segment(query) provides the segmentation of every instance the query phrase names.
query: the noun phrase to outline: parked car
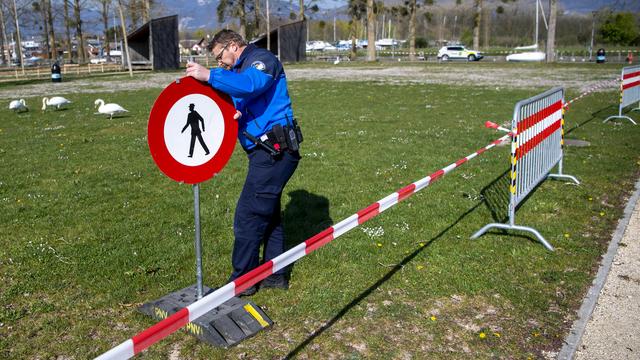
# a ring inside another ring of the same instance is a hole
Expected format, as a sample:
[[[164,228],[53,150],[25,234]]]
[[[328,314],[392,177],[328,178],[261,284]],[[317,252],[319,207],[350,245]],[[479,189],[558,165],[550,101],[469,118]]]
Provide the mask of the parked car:
[[[439,49],[437,56],[438,60],[446,61],[456,59],[462,59],[470,61],[478,61],[484,57],[483,54],[475,50],[466,49],[463,45],[454,45],[452,46],[445,46]]]
[[[105,58],[92,58],[91,60],[90,58],[90,63],[93,64],[103,64],[107,62],[107,59]]]

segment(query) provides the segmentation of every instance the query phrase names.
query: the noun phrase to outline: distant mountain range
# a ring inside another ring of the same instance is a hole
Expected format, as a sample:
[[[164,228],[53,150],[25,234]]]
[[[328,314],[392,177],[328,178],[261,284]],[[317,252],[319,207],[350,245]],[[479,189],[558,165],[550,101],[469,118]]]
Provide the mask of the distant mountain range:
[[[158,0],[154,16],[178,14],[181,28],[185,30],[195,30],[200,28],[211,29],[219,28],[216,10],[219,0]],[[640,1],[636,0],[558,0],[559,7],[570,13],[588,13],[605,7],[609,7],[617,10],[632,11],[636,12],[640,11]],[[329,19],[336,15],[345,17],[347,0],[319,0],[315,2],[321,8],[320,13],[313,16],[313,18],[324,18]],[[297,14],[299,0],[270,0],[271,16],[275,17],[288,18],[291,11]],[[436,5],[443,7],[455,6],[455,0],[436,0]],[[517,6],[532,7],[536,0],[516,0]],[[385,0],[385,4],[402,4],[405,0]],[[542,0],[543,7],[548,8],[548,0]],[[485,3],[501,3],[498,1],[485,1]],[[463,0],[463,4],[472,2],[472,0]]]

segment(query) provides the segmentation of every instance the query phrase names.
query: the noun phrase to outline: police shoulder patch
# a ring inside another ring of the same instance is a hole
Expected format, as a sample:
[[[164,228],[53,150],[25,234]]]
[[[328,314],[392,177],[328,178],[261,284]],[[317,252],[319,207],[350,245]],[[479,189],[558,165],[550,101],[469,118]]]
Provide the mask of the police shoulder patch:
[[[261,61],[255,61],[251,64],[251,68],[252,67],[260,71],[263,71],[263,73],[266,69],[266,65]]]

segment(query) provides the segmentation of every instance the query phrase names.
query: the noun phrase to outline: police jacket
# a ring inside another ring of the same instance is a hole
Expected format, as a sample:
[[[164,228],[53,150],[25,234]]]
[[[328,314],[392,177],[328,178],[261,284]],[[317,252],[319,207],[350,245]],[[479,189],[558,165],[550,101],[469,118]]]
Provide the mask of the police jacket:
[[[245,131],[257,138],[264,134],[277,124],[285,125],[293,120],[293,115],[290,98],[288,93],[286,78],[282,64],[271,52],[265,49],[258,48],[250,43],[242,52],[240,57],[230,70],[215,68],[210,71],[209,83],[212,87],[230,95],[237,110],[241,112],[242,116],[238,121],[239,128],[238,137],[241,144],[245,149],[250,149],[256,146],[242,133]]]

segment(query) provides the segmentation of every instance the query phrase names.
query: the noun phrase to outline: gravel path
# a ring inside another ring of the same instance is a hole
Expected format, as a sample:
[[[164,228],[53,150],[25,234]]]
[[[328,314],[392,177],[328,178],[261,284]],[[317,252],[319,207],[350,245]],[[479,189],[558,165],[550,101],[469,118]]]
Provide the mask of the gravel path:
[[[585,329],[580,346],[577,347],[575,360],[600,359],[605,360],[636,359],[640,359],[640,201],[638,201],[632,214],[616,254],[592,315]]]
[[[610,69],[601,69],[591,66],[559,68],[523,67],[500,67],[484,66],[480,67],[462,64],[447,65],[415,66],[411,65],[393,66],[337,66],[333,67],[321,66],[314,68],[303,66],[291,66],[286,69],[287,76],[290,81],[323,80],[342,81],[372,81],[390,84],[446,84],[472,87],[485,86],[500,88],[550,88],[556,86],[563,86],[567,89],[583,92],[595,85],[614,78],[618,75]],[[169,73],[149,73],[135,74],[133,79],[128,78],[124,72],[117,75],[77,79],[69,82],[55,83],[46,82],[9,87],[0,89],[0,99],[11,99],[23,97],[36,97],[55,94],[60,95],[76,93],[98,93],[155,88],[163,88],[176,79],[183,76],[184,72],[173,72]],[[620,85],[612,82],[605,90],[611,90]]]

